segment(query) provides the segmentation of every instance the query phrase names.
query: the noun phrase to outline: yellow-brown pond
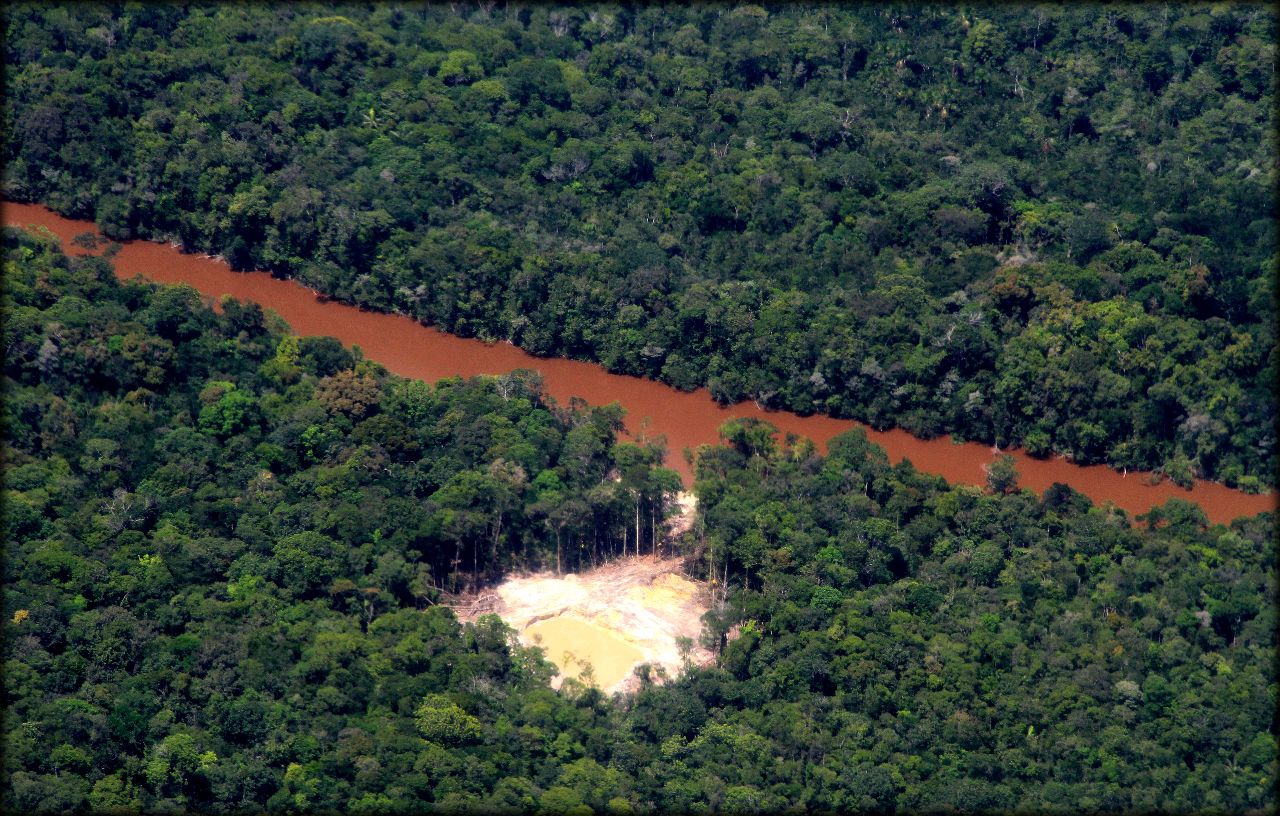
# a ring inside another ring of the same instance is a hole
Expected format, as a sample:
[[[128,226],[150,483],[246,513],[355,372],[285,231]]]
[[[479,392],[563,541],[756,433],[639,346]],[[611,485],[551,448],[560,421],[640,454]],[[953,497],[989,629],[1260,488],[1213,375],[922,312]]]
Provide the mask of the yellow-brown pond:
[[[525,646],[543,646],[547,657],[566,676],[578,677],[586,663],[593,668],[595,684],[601,689],[609,690],[622,681],[643,656],[640,650],[604,628],[570,617],[561,616],[537,622],[525,628],[520,636]]]

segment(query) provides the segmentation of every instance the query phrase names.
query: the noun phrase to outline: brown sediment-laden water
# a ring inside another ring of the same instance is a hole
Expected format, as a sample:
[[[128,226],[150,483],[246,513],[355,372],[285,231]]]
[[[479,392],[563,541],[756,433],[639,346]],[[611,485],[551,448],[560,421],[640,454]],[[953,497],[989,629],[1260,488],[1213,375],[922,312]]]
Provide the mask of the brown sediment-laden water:
[[[125,242],[114,259],[116,274],[125,280],[137,275],[162,283],[185,283],[212,299],[227,295],[277,311],[299,335],[330,335],[349,345],[359,345],[365,355],[398,375],[433,381],[445,377],[501,374],[521,367],[541,371],[547,392],[564,404],[575,395],[597,406],[617,401],[627,410],[626,427],[631,435],[666,436],[669,465],[690,482],[690,468],[681,452],[718,441],[718,426],[732,417],[757,417],[776,425],[782,432],[810,438],[822,449],[833,436],[862,426],[870,440],[884,448],[893,462],[908,458],[918,470],[942,476],[952,483],[984,485],[985,469],[1001,452],[981,443],[954,443],[948,435],[926,440],[899,429],[880,431],[850,420],[763,410],[750,401],[727,407],[718,405],[705,388],[686,393],[652,380],[610,373],[595,364],[563,359],[534,357],[508,343],[491,343],[454,336],[423,325],[406,316],[373,312],[330,300],[296,282],[277,279],[264,272],[236,272],[218,258],[184,253],[176,246],[141,240]],[[1253,496],[1214,482],[1198,481],[1188,490],[1166,481],[1152,486],[1148,472],[1118,472],[1104,465],[1081,466],[1061,458],[1037,459],[1012,449],[1022,486],[1041,492],[1054,483],[1065,483],[1100,504],[1110,502],[1136,516],[1171,498],[1182,498],[1201,506],[1211,522],[1223,522],[1276,509],[1276,492]],[[64,218],[41,206],[3,202],[6,226],[48,228],[73,255],[88,252],[70,243],[74,236],[97,229],[92,222]]]

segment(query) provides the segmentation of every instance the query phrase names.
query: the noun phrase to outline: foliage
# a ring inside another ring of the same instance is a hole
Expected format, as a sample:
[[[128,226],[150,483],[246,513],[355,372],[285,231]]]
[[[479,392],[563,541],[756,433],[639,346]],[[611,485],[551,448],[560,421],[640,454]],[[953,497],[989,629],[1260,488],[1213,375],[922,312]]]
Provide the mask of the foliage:
[[[888,460],[857,431],[835,439],[824,459],[809,445],[778,444],[766,424],[735,421],[698,459],[699,518],[684,543],[694,569],[712,577],[719,601],[704,622],[716,662],[613,700],[573,682],[551,691],[552,667],[493,616],[462,627],[441,603],[447,590],[494,581],[508,570],[580,564],[651,546],[648,504],[668,501],[656,452],[615,440],[619,410],[551,404],[530,374],[432,384],[397,379],[333,344],[280,336],[254,307],[227,302],[215,314],[189,290],[119,282],[102,259],[68,260],[42,239],[9,232],[4,278],[5,406],[4,810],[17,812],[466,811],[538,813],[741,812],[893,810],[1166,811],[1275,808],[1275,514],[1209,527],[1197,506],[1175,500],[1137,521],[1058,485],[1041,496],[948,486]],[[130,336],[168,351],[141,368],[132,357]],[[202,416],[234,395],[252,408]]]
[[[704,448],[698,460],[702,569],[721,582],[728,603],[707,618],[706,642],[720,652],[716,668],[686,674],[672,685],[642,692],[632,710],[633,722],[681,761],[667,774],[704,787],[711,773],[726,787],[700,788],[731,811],[730,792],[747,785],[769,811],[797,802],[815,811],[889,810],[1178,812],[1208,806],[1229,811],[1275,806],[1275,514],[1210,528],[1196,506],[1175,499],[1131,525],[1122,510],[1097,506],[1062,484],[1042,496],[948,485],[905,464],[894,466],[856,430],[834,440],[825,460],[806,447]],[[723,747],[700,753],[713,734]]]
[[[1122,467],[1162,470],[1182,482],[1199,475],[1251,486],[1275,481],[1274,122],[1275,9],[1249,4],[1002,6],[807,5],[578,8],[481,4],[317,7],[17,4],[6,10],[5,195],[98,221],[107,235],[161,238],[293,277],[342,300],[405,313],[458,334],[510,340],[533,353],[597,360],[609,369],[806,413],[820,411],[931,436],[942,432]]]
[[[485,584],[510,570],[585,566],[625,552],[651,552],[677,488],[659,467],[662,448],[615,441],[621,409],[556,406],[529,372],[428,386],[398,379],[330,342],[277,335],[257,307],[226,301],[217,315],[190,290],[118,282],[106,261],[96,258],[69,260],[44,239],[9,232],[4,284],[6,513],[5,811],[311,809],[400,811],[462,792],[499,796],[508,777],[533,792],[552,785],[545,769],[581,756],[582,729],[614,717],[591,694],[577,703],[549,692],[550,664],[520,646],[497,619],[463,628],[440,603],[452,591]],[[543,743],[564,727],[575,735],[551,760]],[[137,344],[164,348],[143,366],[132,358]]]
[[[993,461],[986,469],[987,485],[994,493],[1007,493],[1016,488],[1019,477],[1014,458],[1009,454],[1002,454]]]

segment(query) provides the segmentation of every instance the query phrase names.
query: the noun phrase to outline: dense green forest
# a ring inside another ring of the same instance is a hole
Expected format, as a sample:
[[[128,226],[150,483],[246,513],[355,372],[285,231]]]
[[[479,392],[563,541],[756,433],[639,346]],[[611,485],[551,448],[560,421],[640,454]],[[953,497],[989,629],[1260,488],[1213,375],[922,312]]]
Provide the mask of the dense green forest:
[[[715,576],[724,600],[705,621],[715,663],[613,699],[573,681],[552,692],[553,667],[492,616],[462,627],[440,602],[444,591],[493,580],[511,568],[581,564],[623,553],[637,501],[661,514],[675,485],[654,448],[615,440],[619,409],[554,405],[528,373],[431,385],[396,378],[331,340],[295,337],[259,309],[227,300],[215,314],[189,288],[118,282],[104,258],[68,259],[46,238],[6,230],[4,280],[4,809],[10,812],[271,811],[568,813],[970,810],[1235,810],[1275,807],[1275,515],[1209,527],[1198,507],[1175,500],[1134,522],[1059,485],[1044,494],[952,486],[889,461],[857,431],[836,439],[824,459],[805,441],[776,440],[767,425],[737,420],[698,459],[699,520],[682,543],[695,572]]]
[[[577,357],[688,389],[707,384],[718,399],[851,417],[928,436],[942,432],[1122,467],[1155,469],[1183,483],[1199,474],[1251,489],[1275,482],[1274,125],[1275,9],[1264,5],[744,5],[560,7],[483,2],[442,5],[11,4],[5,11],[4,195],[98,221],[109,235],[166,239],[295,278],[342,300],[406,313],[456,333],[511,341],[537,354]]]

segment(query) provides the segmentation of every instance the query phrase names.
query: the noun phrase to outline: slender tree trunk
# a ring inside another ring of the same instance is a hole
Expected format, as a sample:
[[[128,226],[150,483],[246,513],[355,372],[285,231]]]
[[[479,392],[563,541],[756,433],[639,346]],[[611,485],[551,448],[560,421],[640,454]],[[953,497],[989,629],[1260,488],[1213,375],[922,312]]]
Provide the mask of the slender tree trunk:
[[[493,564],[499,562],[500,558],[499,553],[499,542],[503,518],[502,512],[498,513],[494,535],[492,540],[490,553],[487,559],[487,564]]]
[[[635,538],[636,556],[640,555],[641,532],[640,509],[640,497],[638,492],[635,504]]]
[[[451,578],[455,593],[457,589],[457,576],[460,566],[460,555],[462,542],[460,538],[455,539],[455,555],[452,563]]]
[[[657,505],[650,503],[651,539],[651,553],[657,555],[657,524],[656,520],[657,514]]]

